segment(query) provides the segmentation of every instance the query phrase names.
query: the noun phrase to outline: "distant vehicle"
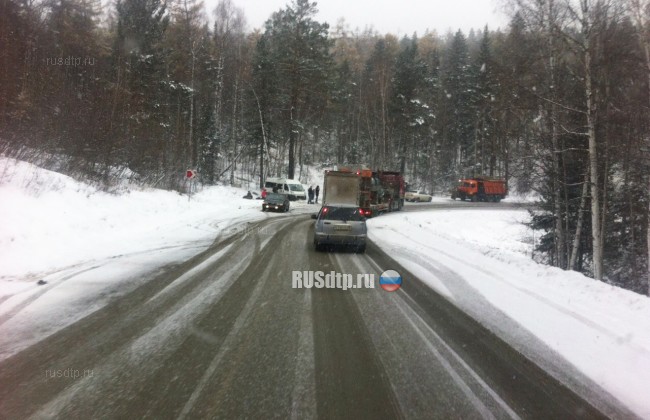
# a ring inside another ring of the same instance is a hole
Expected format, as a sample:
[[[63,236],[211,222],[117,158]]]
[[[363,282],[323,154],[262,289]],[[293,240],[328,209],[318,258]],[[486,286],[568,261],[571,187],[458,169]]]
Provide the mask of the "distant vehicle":
[[[314,238],[313,243],[317,251],[322,251],[326,245],[341,245],[354,247],[355,251],[359,253],[365,253],[367,232],[366,219],[363,215],[363,210],[355,205],[342,204],[340,205],[324,205],[318,213],[311,216],[316,220],[314,228]]]
[[[421,192],[411,191],[407,191],[405,194],[405,201],[416,202],[431,202],[432,200],[432,195]]]
[[[405,201],[409,202],[413,200],[415,196],[416,194],[417,196],[417,191],[413,190],[407,190],[405,193],[404,197]]]
[[[380,213],[401,210],[404,200],[405,181],[399,172],[379,171],[373,171],[364,167],[356,168],[345,167],[338,170],[331,170],[325,171],[323,194],[323,204],[345,204],[359,207],[362,211],[362,216],[371,217]]]
[[[505,180],[500,178],[476,177],[475,178],[461,179],[458,184],[451,192],[451,197],[454,201],[457,197],[463,201],[467,199],[474,201],[499,202],[507,195],[507,188]]]
[[[277,211],[288,212],[290,208],[290,203],[288,198],[286,195],[277,193],[268,193],[262,205],[262,211]]]
[[[292,201],[299,200],[306,200],[306,193],[302,184],[298,181],[285,178],[266,178],[265,187],[267,193],[273,192],[285,195]]]

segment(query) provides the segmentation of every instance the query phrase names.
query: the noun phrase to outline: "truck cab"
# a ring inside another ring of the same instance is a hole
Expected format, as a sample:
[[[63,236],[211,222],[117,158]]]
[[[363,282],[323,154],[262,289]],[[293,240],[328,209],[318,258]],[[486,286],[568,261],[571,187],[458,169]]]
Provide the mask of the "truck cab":
[[[464,201],[468,199],[475,201],[478,191],[478,182],[474,180],[468,179],[464,180],[459,180],[457,187],[452,191],[452,200],[458,198]]]

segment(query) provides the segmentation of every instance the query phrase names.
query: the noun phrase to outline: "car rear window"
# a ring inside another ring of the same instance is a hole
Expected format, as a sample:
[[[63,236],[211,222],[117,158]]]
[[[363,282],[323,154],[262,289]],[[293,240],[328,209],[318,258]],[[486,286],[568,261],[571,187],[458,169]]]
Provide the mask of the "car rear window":
[[[365,219],[360,213],[360,208],[340,207],[325,207],[321,212],[321,219],[326,220],[332,220],[355,221],[361,221]]]

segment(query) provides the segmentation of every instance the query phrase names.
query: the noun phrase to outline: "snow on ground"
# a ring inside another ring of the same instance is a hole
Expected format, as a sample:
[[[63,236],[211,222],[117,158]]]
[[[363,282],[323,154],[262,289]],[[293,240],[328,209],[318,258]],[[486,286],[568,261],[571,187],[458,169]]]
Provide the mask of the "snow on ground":
[[[503,201],[503,202],[518,203],[536,203],[541,201],[541,196],[536,192],[529,192],[521,194],[515,193],[509,193]]]
[[[244,200],[245,189],[225,187],[209,187],[193,195],[191,199],[176,192],[148,189],[133,189],[128,193],[119,195],[107,194],[55,172],[44,170],[28,163],[0,157],[0,296],[0,360],[11,355],[102,307],[112,299],[132,291],[163,266],[184,261],[206,249],[219,236],[227,236],[245,227],[246,222],[283,215],[261,212],[261,200]],[[292,213],[310,212],[312,207],[300,202],[292,202]],[[38,280],[45,280],[47,285],[37,285]]]
[[[135,190],[123,195],[105,194],[57,173],[43,170],[23,162],[0,158],[0,331],[0,361],[102,307],[112,299],[136,288],[162,265],[183,261],[207,248],[217,236],[230,234],[248,222],[271,216],[260,211],[260,201],[241,199],[246,190],[227,187],[210,187],[198,192],[188,203],[188,196],[161,190]],[[647,397],[650,380],[650,299],[576,274],[537,264],[530,259],[533,235],[521,222],[528,218],[527,211],[495,207],[491,209],[442,210],[388,214],[369,221],[369,236],[418,277],[543,366],[553,370],[553,363],[546,363],[558,353],[588,378],[645,418],[650,418],[650,401]],[[308,168],[301,179],[305,185],[322,185],[323,168]],[[314,212],[318,206],[292,201],[292,213]],[[547,345],[549,354],[540,356],[538,342],[531,343],[530,336]],[[434,203],[454,203],[447,197],[434,197]],[[35,284],[40,279],[48,282],[43,287]]]
[[[239,221],[262,218],[260,201],[241,199],[247,191],[226,187],[211,187],[193,195],[192,199],[174,192],[158,190],[133,190],[124,196],[103,193],[61,174],[37,168],[27,163],[3,159],[0,164],[7,168],[0,182],[0,278],[5,281],[24,277],[37,278],[51,271],[76,264],[83,261],[139,252],[156,248],[185,244],[191,241],[199,242],[212,239],[224,228]]]
[[[577,369],[643,418],[650,418],[650,400],[647,395],[650,382],[650,298],[596,281],[580,274],[538,264],[531,260],[532,234],[521,222],[528,219],[527,210],[495,209],[443,210],[388,214],[369,221],[369,237],[407,269],[496,333],[536,359],[540,357],[550,359],[558,353]],[[551,354],[535,355],[540,349],[525,342],[530,334],[545,343]]]

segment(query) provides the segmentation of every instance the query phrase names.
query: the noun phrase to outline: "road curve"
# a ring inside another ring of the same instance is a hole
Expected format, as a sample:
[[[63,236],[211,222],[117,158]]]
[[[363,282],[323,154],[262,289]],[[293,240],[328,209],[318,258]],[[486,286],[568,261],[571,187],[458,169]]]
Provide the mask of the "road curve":
[[[535,209],[538,204],[529,202],[510,202],[506,201],[498,203],[486,202],[473,202],[469,201],[453,200],[449,198],[447,201],[417,202],[415,203],[407,202],[403,208],[403,211],[413,211],[436,210],[444,209],[455,210],[471,209],[492,210],[515,209]]]
[[[0,363],[0,418],[329,418],[602,418],[606,416],[427,287],[371,243],[366,255],[343,252],[315,252],[311,243],[311,221],[305,216],[272,217],[247,227],[182,264],[163,267],[137,289],[40,342]],[[294,272],[307,270],[351,274],[375,274],[375,289],[298,289],[292,287]],[[387,293],[378,286],[378,275],[386,269],[399,270],[406,282],[398,292]]]

